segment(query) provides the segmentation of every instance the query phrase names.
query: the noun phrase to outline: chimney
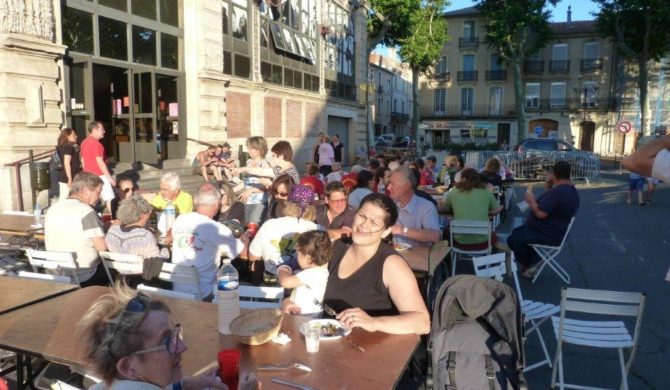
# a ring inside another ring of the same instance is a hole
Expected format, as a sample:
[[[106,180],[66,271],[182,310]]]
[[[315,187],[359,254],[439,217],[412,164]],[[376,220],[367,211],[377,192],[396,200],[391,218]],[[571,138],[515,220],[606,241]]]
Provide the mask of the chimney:
[[[571,17],[572,15],[571,6],[568,6],[567,17],[567,22],[570,23],[572,22]]]

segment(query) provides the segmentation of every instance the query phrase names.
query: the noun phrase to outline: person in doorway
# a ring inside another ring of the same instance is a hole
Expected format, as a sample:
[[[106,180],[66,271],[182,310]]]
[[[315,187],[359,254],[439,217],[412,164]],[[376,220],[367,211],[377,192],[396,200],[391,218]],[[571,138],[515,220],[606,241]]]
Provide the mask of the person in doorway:
[[[328,142],[328,138],[326,136],[321,144],[320,144],[318,149],[319,153],[319,170],[321,174],[325,177],[332,172],[332,165],[334,161],[334,149],[332,145]]]
[[[331,144],[333,148],[334,152],[334,161],[340,164],[340,165],[343,163],[344,159],[344,145],[340,142],[340,138],[338,134],[334,134],[336,135],[333,135]]]
[[[319,164],[319,150],[320,144],[324,142],[325,138],[325,134],[322,132],[320,132],[316,141],[312,148],[313,162],[317,164]]]
[[[73,179],[81,170],[80,148],[77,142],[77,135],[74,129],[70,128],[64,128],[61,132],[57,142],[57,148],[56,150],[60,157],[63,164],[63,169],[59,173],[58,179],[59,185],[59,200],[63,200],[68,198]]]
[[[88,124],[88,137],[81,143],[81,154],[82,170],[93,174],[101,178],[103,182],[102,191],[99,198],[106,204],[107,209],[111,214],[111,202],[115,196],[113,188],[117,183],[112,176],[107,166],[106,161],[105,149],[100,140],[105,136],[105,128],[101,122],[93,121]]]

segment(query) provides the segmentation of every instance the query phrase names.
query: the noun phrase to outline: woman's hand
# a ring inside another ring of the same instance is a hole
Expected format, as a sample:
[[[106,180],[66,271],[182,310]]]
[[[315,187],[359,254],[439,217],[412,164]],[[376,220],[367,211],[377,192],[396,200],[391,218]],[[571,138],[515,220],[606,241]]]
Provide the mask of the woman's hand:
[[[287,314],[296,315],[301,315],[301,308],[289,299],[287,297],[282,303],[282,307],[281,309],[283,313]]]
[[[239,196],[240,201],[245,202],[247,201],[248,197],[252,194],[256,192],[260,192],[259,190],[253,187],[252,187],[245,189]]]
[[[364,311],[359,308],[353,308],[351,309],[347,309],[339,313],[336,318],[346,327],[353,329],[353,328],[358,327],[370,332],[377,331],[377,323],[375,319],[371,317]]]
[[[210,388],[217,389],[228,389],[228,386],[224,384],[218,376],[218,369],[219,368],[215,367],[202,374],[188,378],[183,378],[183,386],[184,390],[198,390]]]

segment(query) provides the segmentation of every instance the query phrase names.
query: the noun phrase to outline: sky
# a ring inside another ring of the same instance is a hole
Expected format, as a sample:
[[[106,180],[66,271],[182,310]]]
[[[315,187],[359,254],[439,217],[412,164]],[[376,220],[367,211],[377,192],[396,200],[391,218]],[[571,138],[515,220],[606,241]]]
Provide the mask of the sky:
[[[590,14],[598,10],[597,4],[591,0],[563,0],[558,3],[556,7],[552,10],[551,22],[565,22],[567,18],[567,12],[568,6],[572,6],[572,20],[590,20],[595,18]],[[449,0],[451,4],[447,9],[447,11],[460,9],[470,7],[477,3],[471,0]],[[388,48],[380,46],[374,51],[383,55],[388,55]]]

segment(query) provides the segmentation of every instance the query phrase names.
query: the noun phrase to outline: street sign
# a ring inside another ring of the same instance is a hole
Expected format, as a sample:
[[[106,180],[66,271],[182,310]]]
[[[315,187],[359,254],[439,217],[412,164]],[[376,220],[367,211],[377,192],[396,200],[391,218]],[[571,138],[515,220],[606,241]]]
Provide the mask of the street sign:
[[[543,128],[542,126],[536,126],[534,129],[536,135],[538,135],[538,136],[542,134],[544,129]]]
[[[630,122],[628,121],[620,121],[617,125],[617,130],[625,134],[629,132],[632,128],[632,126]]]

